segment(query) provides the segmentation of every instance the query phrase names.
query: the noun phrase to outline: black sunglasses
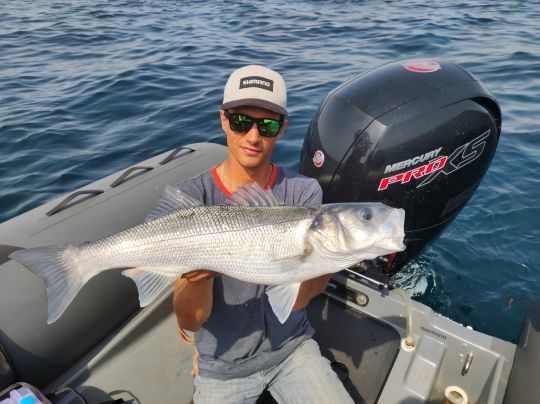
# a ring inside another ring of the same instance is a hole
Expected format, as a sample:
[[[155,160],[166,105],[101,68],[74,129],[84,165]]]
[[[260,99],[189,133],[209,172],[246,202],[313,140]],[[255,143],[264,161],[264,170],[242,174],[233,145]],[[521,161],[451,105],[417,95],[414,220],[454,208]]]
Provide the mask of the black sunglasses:
[[[251,129],[254,123],[257,123],[258,130],[261,136],[266,137],[276,137],[280,130],[284,121],[283,116],[278,120],[270,118],[256,118],[240,113],[233,113],[226,111],[223,112],[228,119],[230,124],[230,128],[232,131],[245,134]]]

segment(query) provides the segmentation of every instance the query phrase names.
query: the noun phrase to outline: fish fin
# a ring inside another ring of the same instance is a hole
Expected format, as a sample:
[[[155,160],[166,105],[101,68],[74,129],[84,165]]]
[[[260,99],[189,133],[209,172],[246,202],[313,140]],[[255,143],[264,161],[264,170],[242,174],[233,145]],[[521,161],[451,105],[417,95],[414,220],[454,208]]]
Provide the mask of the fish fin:
[[[140,306],[144,307],[152,302],[169,286],[182,274],[177,271],[164,270],[163,268],[151,267],[137,267],[122,271],[122,275],[131,278],[135,283],[138,290]]]
[[[83,274],[75,258],[75,255],[70,253],[66,254],[66,250],[71,249],[75,245],[63,244],[58,245],[33,248],[14,251],[8,256],[12,259],[19,262],[35,274],[39,276],[44,280],[46,288],[48,313],[47,323],[50,324],[56,321],[63,313],[78,293],[82,287],[89,279],[88,274]]]
[[[245,184],[237,190],[223,203],[230,206],[276,206],[281,205],[270,190],[266,191],[256,182],[252,184]]]
[[[176,187],[167,184],[161,196],[161,197],[154,208],[152,210],[145,218],[145,222],[153,220],[159,217],[181,209],[185,209],[203,205],[200,201],[185,193]]]
[[[305,257],[311,253],[311,250],[305,248],[299,253],[295,253],[285,256],[279,256],[276,254],[271,260],[271,262],[286,260],[291,259],[300,259],[304,257]]]
[[[299,282],[290,284],[273,286],[269,287],[266,291],[267,296],[274,313],[282,325],[288,318],[296,301],[301,283]]]

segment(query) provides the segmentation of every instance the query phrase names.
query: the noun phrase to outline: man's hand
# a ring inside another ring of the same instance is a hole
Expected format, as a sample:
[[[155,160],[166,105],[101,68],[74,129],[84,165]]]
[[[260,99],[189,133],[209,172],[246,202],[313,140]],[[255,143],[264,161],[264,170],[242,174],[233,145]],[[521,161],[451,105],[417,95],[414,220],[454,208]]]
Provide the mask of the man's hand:
[[[173,307],[177,317],[178,325],[183,329],[195,332],[199,330],[201,326],[208,318],[211,312],[213,299],[212,300],[213,278],[219,273],[208,270],[196,270],[185,274],[175,282],[173,300]]]
[[[308,280],[301,283],[298,295],[295,303],[291,311],[296,311],[304,309],[308,304],[311,299],[317,296],[322,293],[325,289],[329,281],[333,274],[327,274],[319,277]]]
[[[219,273],[214,271],[208,270],[196,270],[183,274],[181,278],[183,278],[190,282],[197,282],[210,279],[218,275]]]

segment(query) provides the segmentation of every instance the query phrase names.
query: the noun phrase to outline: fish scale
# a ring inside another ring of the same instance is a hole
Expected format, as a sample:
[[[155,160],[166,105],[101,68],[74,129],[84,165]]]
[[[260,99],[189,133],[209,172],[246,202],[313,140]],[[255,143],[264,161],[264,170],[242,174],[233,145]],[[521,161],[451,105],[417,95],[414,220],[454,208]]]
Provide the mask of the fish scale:
[[[254,264],[263,265],[265,270],[279,269],[282,265],[268,261],[299,255],[298,251],[304,250],[305,220],[311,221],[314,209],[281,206],[275,207],[251,207],[205,206],[179,211],[96,242],[84,243],[81,247],[79,263],[82,268],[93,272],[113,267],[165,267],[176,265],[185,269],[218,269],[230,276],[234,276],[239,270],[247,281],[258,282],[257,274],[262,274],[263,270],[251,272]],[[301,232],[291,231],[292,227],[301,226]],[[227,251],[235,251],[234,258],[227,255]],[[276,234],[287,234],[288,238],[276,237]],[[210,261],[207,257],[214,257],[215,261]],[[209,254],[212,252],[222,252],[219,254]]]

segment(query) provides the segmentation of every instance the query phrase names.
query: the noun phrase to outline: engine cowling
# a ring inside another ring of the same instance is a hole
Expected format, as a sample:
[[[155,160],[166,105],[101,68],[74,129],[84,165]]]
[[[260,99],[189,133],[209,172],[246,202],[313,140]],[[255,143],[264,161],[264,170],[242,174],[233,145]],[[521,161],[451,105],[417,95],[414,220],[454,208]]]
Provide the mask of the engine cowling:
[[[498,103],[485,86],[463,67],[449,62],[421,59],[389,63],[353,78],[330,92],[319,108],[311,123],[304,141],[299,171],[305,175],[316,178],[322,186],[325,203],[340,202],[380,201],[390,206],[403,208],[406,212],[405,231],[406,251],[399,253],[381,267],[386,272],[392,275],[418,254],[457,215],[474,193],[489,166],[495,152],[501,129],[501,113]]]

